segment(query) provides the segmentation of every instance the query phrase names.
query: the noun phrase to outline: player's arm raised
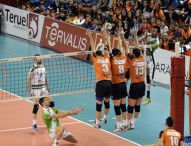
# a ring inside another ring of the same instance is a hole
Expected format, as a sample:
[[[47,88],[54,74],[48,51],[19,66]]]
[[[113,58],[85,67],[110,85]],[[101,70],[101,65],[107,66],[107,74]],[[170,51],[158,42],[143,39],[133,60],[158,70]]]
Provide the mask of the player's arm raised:
[[[108,50],[110,54],[112,51],[110,38],[110,34],[108,30],[104,27],[103,32],[104,43],[105,41],[107,45],[109,50]]]
[[[120,35],[122,30],[122,28],[120,26],[117,32],[118,43],[117,47],[122,53],[123,51],[122,44]]]
[[[125,36],[124,38],[124,33],[120,33],[120,37],[122,41],[122,43],[125,49],[127,55],[128,54],[130,53],[130,52],[128,44],[126,41]]]
[[[90,40],[91,49],[91,53],[95,53],[96,52],[95,48],[95,44],[93,38],[93,32],[87,29],[86,31],[88,36],[89,36]]]

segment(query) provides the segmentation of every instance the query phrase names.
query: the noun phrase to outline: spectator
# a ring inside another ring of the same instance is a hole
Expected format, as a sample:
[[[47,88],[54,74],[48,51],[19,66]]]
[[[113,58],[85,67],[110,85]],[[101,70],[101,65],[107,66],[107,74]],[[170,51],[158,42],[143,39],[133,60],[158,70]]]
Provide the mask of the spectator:
[[[151,16],[153,16],[157,18],[160,18],[161,20],[165,20],[165,16],[163,11],[160,7],[160,4],[159,3],[155,3],[155,7],[154,5],[153,9],[151,13]]]
[[[85,19],[83,14],[81,14],[80,13],[79,18],[76,22],[75,20],[73,24],[77,25],[78,26],[85,27],[86,20]]]
[[[175,49],[175,44],[174,40],[170,38],[170,36],[166,33],[165,32],[162,36],[162,41],[160,45],[161,48],[169,51],[173,51],[174,53]]]
[[[165,33],[169,32],[169,29],[164,20],[161,20],[160,34],[163,35]]]

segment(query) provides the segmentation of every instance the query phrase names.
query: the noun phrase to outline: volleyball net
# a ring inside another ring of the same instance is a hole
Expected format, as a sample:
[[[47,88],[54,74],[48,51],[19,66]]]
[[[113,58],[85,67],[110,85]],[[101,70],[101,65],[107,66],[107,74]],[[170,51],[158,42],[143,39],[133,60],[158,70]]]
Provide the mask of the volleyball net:
[[[36,56],[32,56],[16,58],[12,58],[0,59],[0,102],[12,100],[19,100],[18,97],[25,99],[36,98],[34,97],[30,97],[27,87],[27,78],[30,70],[34,65],[34,59],[39,57],[42,61],[42,63],[45,67],[46,72],[46,76],[48,83],[48,87],[50,90],[50,96],[60,96],[66,94],[71,94],[83,92],[90,92],[94,91],[95,87],[95,75],[93,67],[90,62],[86,59],[90,53],[89,51],[84,51],[86,52],[81,52],[65,53],[46,55]]]

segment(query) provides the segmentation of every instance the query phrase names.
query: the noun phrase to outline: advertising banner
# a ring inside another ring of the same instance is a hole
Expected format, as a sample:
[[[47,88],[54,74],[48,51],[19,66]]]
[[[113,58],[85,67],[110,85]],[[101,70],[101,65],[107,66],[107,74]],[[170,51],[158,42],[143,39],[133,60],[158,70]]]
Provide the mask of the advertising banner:
[[[89,51],[90,43],[89,38],[86,34],[86,30],[82,28],[69,24],[59,21],[49,18],[45,18],[44,24],[41,41],[40,44],[44,46],[52,49],[56,51],[65,53],[68,52],[74,52],[85,51]]]
[[[168,51],[161,49],[157,49],[157,51],[156,49],[154,53],[155,63],[155,70],[154,81],[164,84],[166,84],[170,85],[170,77],[171,61],[171,57],[174,57],[176,53]],[[185,60],[186,76],[185,74],[186,79],[188,79],[189,67],[189,62],[190,57],[186,56]]]
[[[44,16],[33,13],[31,13],[27,11],[19,9],[5,5],[1,5],[1,8],[3,13],[1,22],[2,24],[1,31],[5,33],[19,37],[25,39],[39,43],[41,43],[40,42],[42,31],[44,20]]]

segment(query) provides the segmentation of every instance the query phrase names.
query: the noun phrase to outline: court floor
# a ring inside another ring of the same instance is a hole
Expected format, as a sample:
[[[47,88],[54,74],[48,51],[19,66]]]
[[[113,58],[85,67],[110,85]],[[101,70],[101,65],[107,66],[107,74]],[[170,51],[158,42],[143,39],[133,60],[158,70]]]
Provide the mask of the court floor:
[[[77,106],[82,106],[85,110],[78,115],[66,118],[60,122],[67,127],[69,131],[78,137],[79,141],[79,146],[88,146],[101,145],[105,146],[132,145],[152,145],[157,142],[158,136],[160,131],[166,127],[164,126],[166,117],[168,117],[170,113],[170,90],[161,86],[156,86],[151,88],[151,98],[152,102],[148,105],[142,105],[140,115],[135,125],[135,129],[124,132],[115,135],[111,132],[115,129],[115,116],[112,101],[111,102],[111,109],[108,118],[108,122],[106,125],[102,125],[101,130],[98,130],[91,127],[92,122],[91,121],[95,119],[95,93],[91,92],[54,97],[56,107],[62,110],[67,110],[73,108]],[[50,139],[42,121],[40,114],[38,114],[38,125],[40,126],[40,130],[38,133],[34,133],[31,128],[32,122],[32,117],[31,113],[32,105],[29,101],[22,100],[24,101],[4,102],[0,102],[1,123],[0,126],[0,143],[7,146],[39,146],[44,145],[51,146],[52,140]],[[20,39],[14,37],[9,35],[1,34],[0,37],[0,58],[8,58],[30,56],[39,53],[44,55],[47,54],[53,54],[58,53],[47,49],[39,47],[37,44],[33,43]],[[185,136],[189,136],[188,121],[188,96],[185,96]],[[62,142],[61,146],[70,146],[74,145],[66,142]]]

